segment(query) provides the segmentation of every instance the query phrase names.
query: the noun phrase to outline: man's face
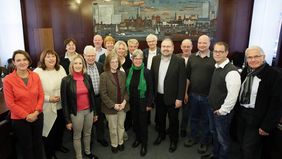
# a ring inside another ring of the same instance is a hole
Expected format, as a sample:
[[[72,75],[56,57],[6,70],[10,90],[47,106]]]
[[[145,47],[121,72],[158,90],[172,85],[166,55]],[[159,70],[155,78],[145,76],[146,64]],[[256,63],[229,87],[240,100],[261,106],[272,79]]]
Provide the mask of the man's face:
[[[174,48],[172,42],[168,40],[166,40],[162,42],[161,47],[161,52],[163,56],[168,57],[172,55],[174,50]]]
[[[138,48],[138,44],[134,43],[129,43],[128,46],[129,53],[131,54]]]
[[[265,60],[265,55],[263,55],[258,51],[260,50],[254,49],[253,50],[249,50],[246,55],[247,62],[249,67],[253,68],[251,69],[256,69],[262,65],[263,65],[263,64]]]
[[[213,53],[213,57],[217,64],[221,64],[223,62],[227,59],[228,52],[229,51],[225,50],[225,46],[223,45],[217,45],[217,43],[214,47]]]
[[[150,38],[146,41],[148,46],[148,47],[152,49],[155,49],[157,45],[157,40],[153,39],[154,38]]]
[[[202,52],[207,52],[209,49],[210,45],[210,41],[208,36],[204,35],[203,35],[199,37],[197,45],[199,51]]]
[[[101,36],[99,35],[95,35],[93,39],[93,41],[95,48],[101,48],[102,46],[103,40]]]
[[[181,48],[181,49],[184,55],[185,54],[186,56],[186,54],[189,55],[190,55],[193,47],[192,48],[192,43],[189,41],[184,41],[183,43],[182,41]]]
[[[95,63],[96,55],[96,53],[92,51],[87,51],[89,52],[84,53],[84,57],[87,64],[92,65]]]

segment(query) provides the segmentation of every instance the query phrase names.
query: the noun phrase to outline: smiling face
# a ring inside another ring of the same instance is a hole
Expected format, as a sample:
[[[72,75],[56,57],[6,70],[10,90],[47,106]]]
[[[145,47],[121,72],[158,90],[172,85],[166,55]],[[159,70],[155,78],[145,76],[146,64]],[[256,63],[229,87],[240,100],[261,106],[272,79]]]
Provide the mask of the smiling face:
[[[44,63],[45,63],[47,69],[54,69],[56,64],[56,62],[57,60],[55,55],[50,53],[47,53],[47,54],[44,59]]]
[[[226,60],[227,59],[228,51],[228,49],[227,51],[224,45],[222,45],[216,44],[214,47],[213,53],[213,57],[216,62],[216,63],[220,64]]]
[[[81,58],[76,58],[75,60],[74,58],[73,64],[73,68],[74,72],[82,72],[83,70],[83,62]]]
[[[157,40],[154,38],[148,38],[146,41],[149,48],[150,49],[152,50],[156,48],[157,46]]]
[[[102,36],[98,35],[96,35],[93,37],[93,41],[95,48],[101,48],[102,46],[103,40]]]
[[[203,53],[208,52],[210,45],[210,40],[208,36],[207,35],[203,35],[199,37],[197,45],[199,51]]]
[[[74,42],[72,41],[70,41],[66,46],[66,51],[69,53],[75,53],[76,51],[76,46]]]
[[[253,69],[257,69],[259,67],[264,64],[265,59],[265,55],[261,53],[259,49],[251,49],[246,52],[246,56],[247,62],[249,67]]]
[[[105,46],[108,51],[112,51],[114,47],[114,42],[112,41],[107,41],[105,45]]]
[[[87,64],[92,65],[95,63],[96,55],[95,51],[93,50],[94,51],[89,51],[84,53],[84,58]]]
[[[16,69],[18,70],[16,71],[25,71],[27,70],[30,63],[26,56],[22,54],[19,54],[19,53],[15,55],[13,63],[14,64]]]
[[[126,50],[124,45],[122,44],[120,44],[117,49],[116,51],[119,57],[124,57],[126,54]]]
[[[183,54],[188,55],[190,55],[193,47],[192,46],[192,42],[189,40],[184,40],[181,44],[181,49],[183,53]]]
[[[141,66],[143,62],[143,57],[140,55],[138,55],[132,59],[133,65],[136,67],[141,67]]]
[[[173,44],[171,40],[165,39],[167,40],[164,40],[161,44],[161,52],[163,56],[168,57],[172,55],[174,50],[174,48]]]
[[[129,53],[131,54],[138,48],[138,44],[136,43],[129,43],[128,46]]]
[[[112,72],[114,72],[118,69],[119,63],[118,62],[118,58],[112,58],[110,61],[110,68]]]

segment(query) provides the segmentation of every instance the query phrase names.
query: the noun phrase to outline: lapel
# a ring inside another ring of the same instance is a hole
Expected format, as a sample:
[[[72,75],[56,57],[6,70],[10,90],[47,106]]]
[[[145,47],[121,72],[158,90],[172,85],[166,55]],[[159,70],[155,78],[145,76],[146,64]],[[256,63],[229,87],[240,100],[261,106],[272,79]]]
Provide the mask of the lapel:
[[[169,74],[173,71],[171,70],[175,64],[176,59],[175,61],[175,55],[172,55],[170,61],[167,71],[165,78],[166,81],[166,78],[168,75]]]
[[[156,59],[156,64],[155,65],[156,69],[155,67],[156,71],[154,72],[156,72],[155,77],[156,81],[158,81],[158,77],[160,65],[161,56],[157,56]]]
[[[117,85],[116,81],[113,75],[109,70],[107,73],[109,78],[115,86],[116,85]]]

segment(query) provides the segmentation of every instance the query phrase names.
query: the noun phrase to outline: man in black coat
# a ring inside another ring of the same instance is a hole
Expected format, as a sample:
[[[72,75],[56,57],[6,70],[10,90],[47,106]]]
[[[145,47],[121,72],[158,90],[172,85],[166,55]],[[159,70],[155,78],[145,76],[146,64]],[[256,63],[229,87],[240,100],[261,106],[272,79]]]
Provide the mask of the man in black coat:
[[[186,83],[185,66],[184,59],[178,57],[173,54],[174,47],[173,43],[171,39],[163,39],[161,46],[161,55],[155,56],[153,59],[151,69],[155,92],[156,106],[156,114],[158,118],[159,129],[158,130],[158,136],[153,145],[159,145],[165,138],[166,115],[168,114],[169,122],[169,129],[170,143],[169,152],[174,152],[177,148],[179,124],[179,120],[178,117],[179,109],[182,105],[182,101],[183,101]]]

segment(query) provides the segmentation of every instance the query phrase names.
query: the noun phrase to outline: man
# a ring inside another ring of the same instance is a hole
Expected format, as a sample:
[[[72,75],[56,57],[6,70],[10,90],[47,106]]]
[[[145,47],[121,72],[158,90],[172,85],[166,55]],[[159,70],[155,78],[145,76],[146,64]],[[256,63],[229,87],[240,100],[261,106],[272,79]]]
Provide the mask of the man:
[[[233,109],[236,103],[238,95],[240,90],[241,82],[240,75],[237,69],[234,65],[230,63],[229,59],[227,58],[228,52],[228,44],[221,42],[217,42],[214,46],[213,57],[216,63],[215,66],[215,70],[212,78],[211,85],[208,98],[209,103],[211,107],[210,111],[212,111],[212,115],[210,120],[213,124],[212,123],[213,147],[213,154],[207,154],[200,157],[203,159],[210,158],[227,159],[229,154],[230,142],[230,135],[229,135]]]
[[[139,43],[137,39],[130,39],[127,41],[128,49],[128,54],[129,52],[128,56],[131,60],[132,58],[131,57],[133,53],[137,48],[138,50],[139,44]]]
[[[281,116],[281,106],[282,104],[280,99],[281,89],[281,84],[279,78],[279,74],[277,70],[268,65],[265,61],[265,56],[264,52],[260,47],[256,46],[251,46],[245,51],[245,55],[247,62],[248,67],[245,68],[242,73],[242,84],[239,99],[239,103],[237,117],[237,133],[242,156],[240,157],[243,159],[261,159],[262,140],[271,133],[277,125]]]
[[[188,85],[186,82],[186,89],[184,98],[184,102],[182,108],[182,116],[180,128],[180,133],[181,137],[186,137],[187,133],[186,128],[187,130],[187,126],[190,119],[190,112],[191,107],[188,102]],[[181,46],[182,53],[177,54],[177,56],[183,58],[185,61],[185,65],[187,68],[187,63],[189,58],[191,54],[192,48],[193,48],[192,41],[189,39],[184,39],[182,42],[180,48]]]
[[[161,55],[155,56],[153,59],[151,68],[153,80],[155,85],[154,86],[155,91],[156,95],[156,113],[158,117],[158,122],[159,126],[157,139],[154,141],[154,145],[158,145],[165,139],[166,131],[165,133],[166,120],[166,116],[168,112],[169,124],[169,129],[170,143],[169,152],[174,152],[177,148],[179,124],[178,115],[179,109],[182,105],[183,97],[184,99],[185,83],[185,67],[184,60],[180,58],[173,55],[174,47],[173,43],[171,39],[164,39],[161,44]]]
[[[84,49],[84,55],[83,53],[87,66],[87,74],[89,74],[92,80],[93,87],[94,87],[95,96],[97,97],[96,108],[97,113],[98,117],[98,121],[95,123],[97,136],[97,140],[102,146],[107,147],[108,145],[108,143],[105,138],[105,126],[104,121],[105,123],[105,117],[103,113],[101,111],[101,101],[99,93],[99,89],[100,77],[99,75],[103,72],[103,65],[100,63],[95,61],[96,56],[96,52],[94,47],[90,45],[87,45]]]
[[[106,49],[102,47],[103,41],[103,39],[101,35],[98,34],[93,37],[93,42],[96,52],[96,58],[95,58],[97,62],[99,61],[99,57],[104,54],[105,54],[107,50]]]
[[[200,144],[198,149],[198,153],[202,154],[206,152],[208,147],[209,139],[210,135],[209,122],[209,106],[207,97],[209,92],[212,76],[214,69],[215,62],[209,49],[210,43],[210,39],[207,35],[203,35],[199,37],[197,45],[198,48],[198,52],[190,56],[187,65],[187,76],[188,80],[187,80],[189,99],[191,107],[191,139],[188,139],[184,144],[184,146],[189,147],[193,146],[194,144],[198,143],[198,136],[200,128],[199,125],[201,120],[202,128],[202,135],[199,140]]]
[[[144,56],[144,61],[143,59],[145,67],[147,67],[147,69],[151,70],[151,66],[153,57],[157,55],[161,54],[161,52],[160,48],[157,47],[157,43],[158,39],[156,35],[152,34],[149,34],[146,38],[146,43],[147,41],[148,48],[147,48],[143,50]]]

